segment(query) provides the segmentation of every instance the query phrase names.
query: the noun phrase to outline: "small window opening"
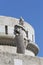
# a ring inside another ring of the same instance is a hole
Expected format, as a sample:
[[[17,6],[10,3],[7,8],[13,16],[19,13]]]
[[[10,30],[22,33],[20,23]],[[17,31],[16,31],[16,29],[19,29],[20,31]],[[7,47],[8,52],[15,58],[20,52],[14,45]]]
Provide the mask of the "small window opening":
[[[5,25],[5,34],[8,34],[8,27],[9,26]]]
[[[26,31],[26,36],[28,39],[28,31]]]

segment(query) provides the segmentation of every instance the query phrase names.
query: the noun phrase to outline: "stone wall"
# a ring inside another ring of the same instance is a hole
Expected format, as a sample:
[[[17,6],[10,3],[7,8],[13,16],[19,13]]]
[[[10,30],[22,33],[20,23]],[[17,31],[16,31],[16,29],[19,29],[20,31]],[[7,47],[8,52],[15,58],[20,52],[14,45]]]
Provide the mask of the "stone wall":
[[[13,54],[2,52],[0,52],[0,65],[43,65],[43,58],[34,57],[26,55],[20,54]]]

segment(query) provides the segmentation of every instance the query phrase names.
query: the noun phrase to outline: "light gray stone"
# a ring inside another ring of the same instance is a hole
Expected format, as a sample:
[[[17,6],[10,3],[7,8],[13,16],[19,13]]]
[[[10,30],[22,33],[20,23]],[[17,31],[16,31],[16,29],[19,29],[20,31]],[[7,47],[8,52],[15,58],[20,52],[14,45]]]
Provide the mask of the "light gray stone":
[[[8,53],[0,52],[0,65],[14,65],[14,59],[18,59],[19,60],[17,61],[22,60],[22,65],[43,65],[43,58],[41,58],[29,56],[22,54],[12,54]]]

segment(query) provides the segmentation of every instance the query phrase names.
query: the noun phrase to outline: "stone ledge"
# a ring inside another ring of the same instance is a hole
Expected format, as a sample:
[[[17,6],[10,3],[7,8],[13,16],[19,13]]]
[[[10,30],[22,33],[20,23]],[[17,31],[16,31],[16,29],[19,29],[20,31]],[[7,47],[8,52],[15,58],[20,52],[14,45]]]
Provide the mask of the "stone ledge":
[[[36,55],[37,55],[39,51],[39,47],[38,47],[36,43],[35,45],[35,43],[30,41],[27,46],[26,49],[30,50]]]
[[[43,65],[43,58],[41,58],[29,56],[22,54],[12,54],[8,53],[0,52],[0,65],[15,65],[14,62],[15,59],[17,59],[19,60],[17,61],[22,60],[22,65]]]

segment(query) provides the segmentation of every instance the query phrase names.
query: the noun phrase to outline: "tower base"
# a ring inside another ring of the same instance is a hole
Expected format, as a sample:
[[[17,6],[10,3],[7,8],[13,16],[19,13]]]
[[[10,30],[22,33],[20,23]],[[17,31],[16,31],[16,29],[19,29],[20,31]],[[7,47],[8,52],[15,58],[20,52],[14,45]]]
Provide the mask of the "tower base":
[[[43,58],[41,58],[29,56],[22,54],[13,54],[6,52],[7,53],[3,52],[0,52],[0,65],[43,65]]]

